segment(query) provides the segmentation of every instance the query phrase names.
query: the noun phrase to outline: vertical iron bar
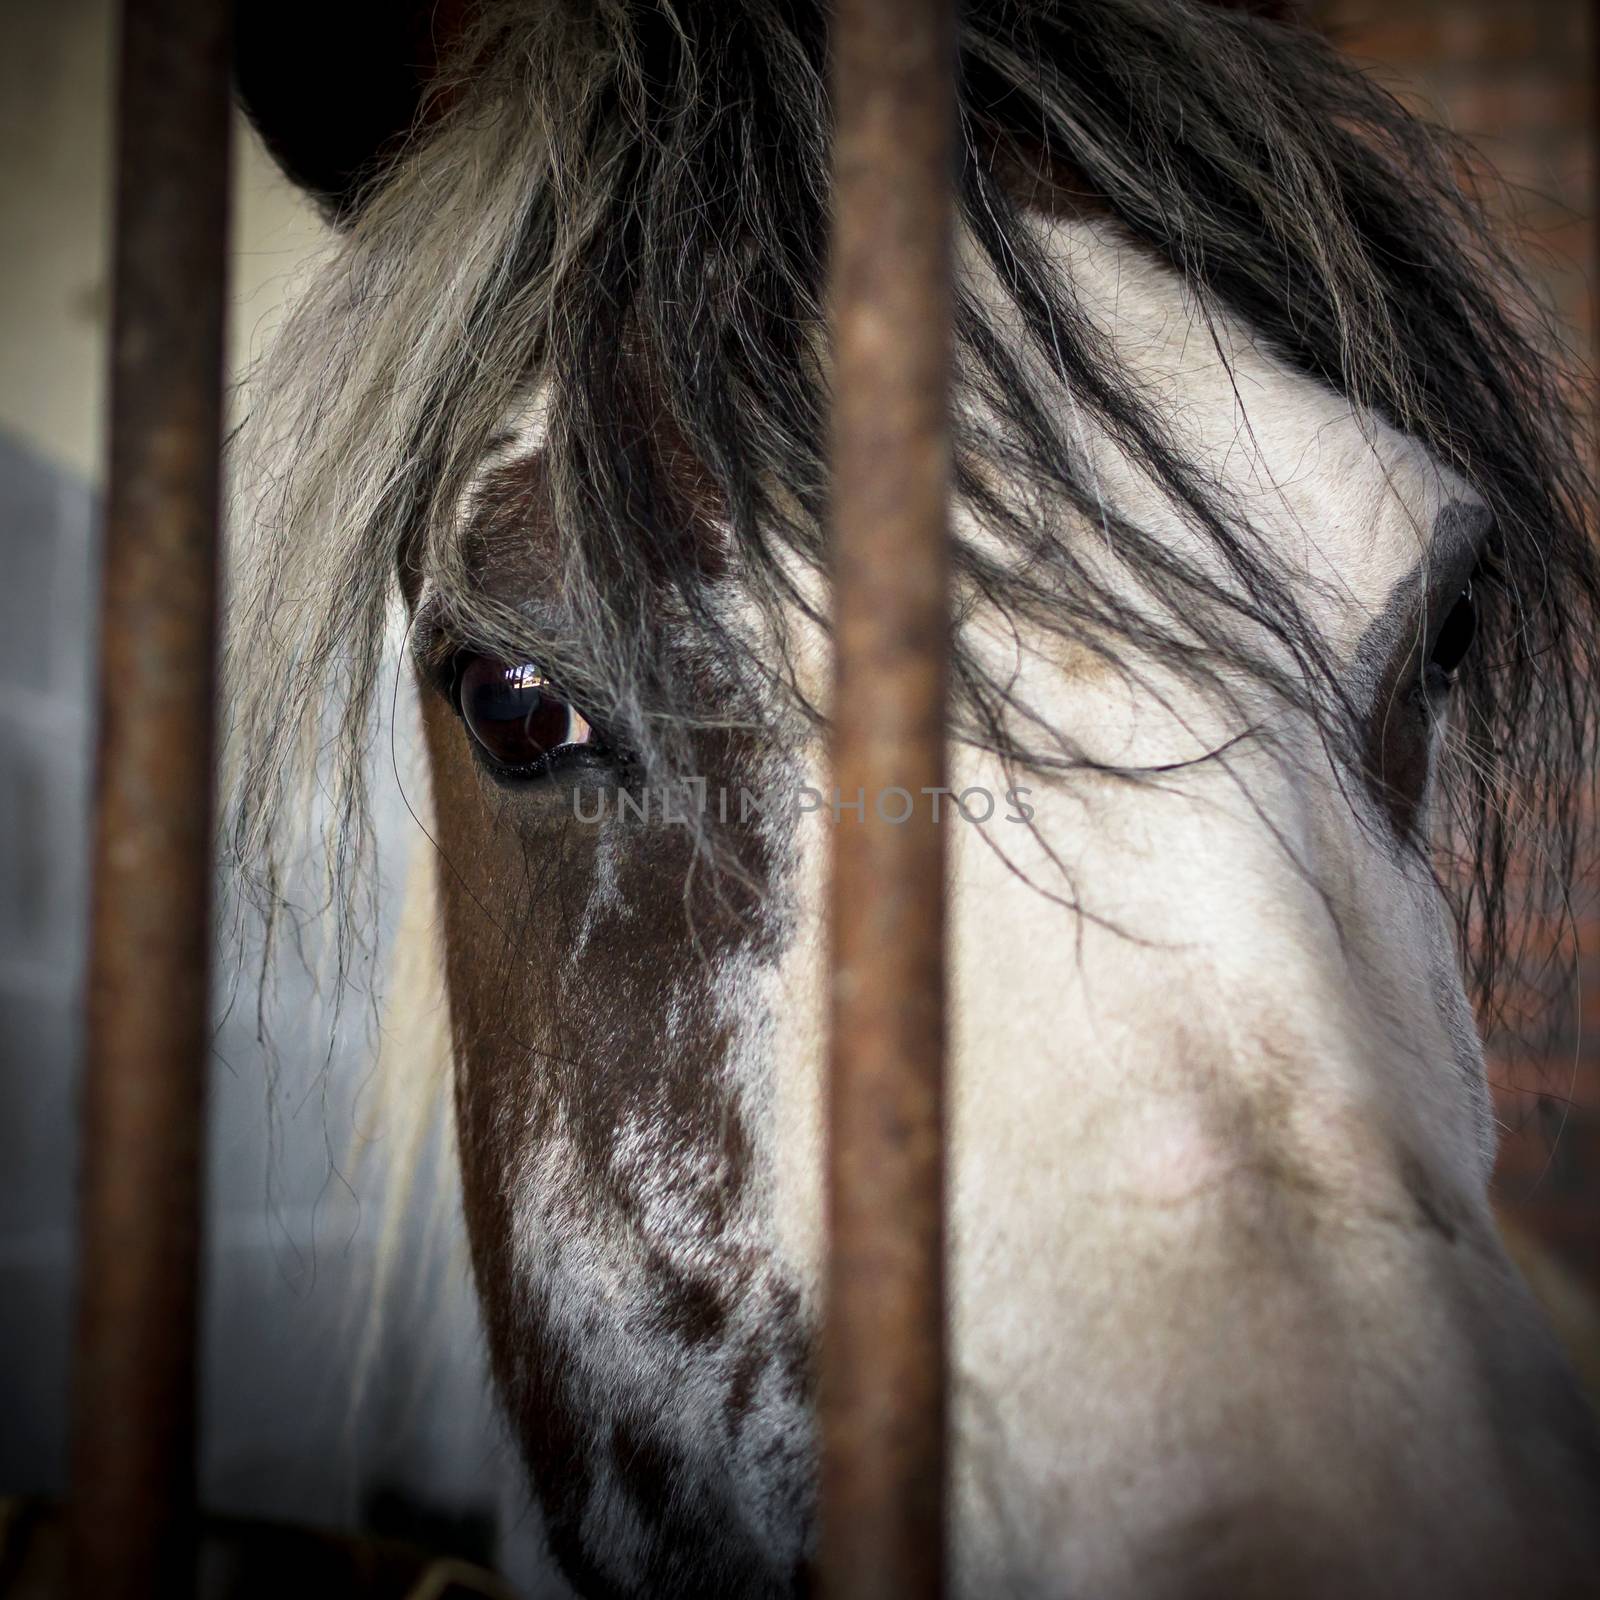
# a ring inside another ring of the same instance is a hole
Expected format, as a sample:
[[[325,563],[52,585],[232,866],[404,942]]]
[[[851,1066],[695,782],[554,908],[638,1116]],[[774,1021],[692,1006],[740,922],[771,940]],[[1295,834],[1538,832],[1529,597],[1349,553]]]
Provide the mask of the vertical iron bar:
[[[195,1401],[205,1071],[208,1053],[218,503],[230,105],[227,0],[124,0],[117,127],[109,468],[101,597],[96,804],[82,1131],[72,1493],[72,1593],[101,1600],[192,1595],[194,1583]]]
[[[954,27],[951,0],[839,0],[833,34],[836,122],[830,283],[834,368],[832,545],[836,636],[833,763],[841,808],[833,831],[831,925],[833,971],[828,1136],[829,1265],[822,1365],[822,1581],[827,1600],[932,1597],[943,1592],[946,1399],[943,1170],[944,833],[927,792],[943,786],[947,639],[948,393],[954,106]]]

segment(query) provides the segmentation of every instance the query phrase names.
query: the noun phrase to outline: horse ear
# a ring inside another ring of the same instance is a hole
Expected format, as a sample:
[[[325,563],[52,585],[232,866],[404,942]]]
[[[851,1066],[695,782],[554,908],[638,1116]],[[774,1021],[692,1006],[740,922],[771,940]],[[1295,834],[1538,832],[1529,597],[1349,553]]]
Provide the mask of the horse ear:
[[[365,181],[414,123],[426,84],[462,22],[463,0],[236,0],[234,79],[239,98],[267,147],[289,178],[317,199],[336,220],[349,220]]]

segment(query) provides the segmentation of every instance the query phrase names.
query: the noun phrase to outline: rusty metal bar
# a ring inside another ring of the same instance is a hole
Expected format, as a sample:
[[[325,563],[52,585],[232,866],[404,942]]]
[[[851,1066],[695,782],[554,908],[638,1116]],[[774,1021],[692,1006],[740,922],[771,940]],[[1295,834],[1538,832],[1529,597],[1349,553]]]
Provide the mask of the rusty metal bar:
[[[132,1600],[194,1592],[195,1401],[205,1072],[208,1055],[218,498],[230,109],[227,0],[124,0],[117,128],[109,469],[102,578],[96,800],[81,1163],[71,1531],[72,1594]]]
[[[944,834],[928,792],[943,786],[947,635],[948,395],[954,88],[953,8],[948,0],[839,0],[833,38],[836,126],[831,284],[834,372],[832,536],[836,641],[833,766],[840,807],[832,834],[832,1036],[828,1117],[829,1256],[822,1364],[821,1577],[828,1600],[933,1597],[943,1592],[946,1400],[943,1131]]]

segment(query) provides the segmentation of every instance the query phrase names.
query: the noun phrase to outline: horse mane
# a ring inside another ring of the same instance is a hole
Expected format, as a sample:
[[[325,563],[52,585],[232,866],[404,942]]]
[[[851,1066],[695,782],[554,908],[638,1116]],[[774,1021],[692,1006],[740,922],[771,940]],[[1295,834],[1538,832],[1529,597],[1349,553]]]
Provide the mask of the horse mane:
[[[684,648],[719,668],[742,720],[797,729],[818,721],[782,655],[761,649],[791,611],[815,620],[825,549],[827,371],[821,344],[830,128],[824,6],[800,0],[623,0],[597,7],[494,0],[478,9],[408,141],[373,179],[337,248],[252,381],[233,466],[241,486],[228,663],[231,707],[225,847],[238,880],[271,920],[283,899],[295,818],[308,794],[322,796],[334,942],[342,954],[370,914],[367,761],[389,706],[388,645],[402,570],[432,593],[464,637],[488,652],[537,658],[623,738],[652,777],[687,768],[700,713],[681,667]],[[1573,883],[1593,759],[1600,658],[1600,568],[1585,520],[1593,489],[1551,328],[1483,214],[1467,157],[1314,35],[1252,12],[1182,0],[971,0],[960,20],[958,209],[964,264],[956,305],[956,491],[967,527],[954,552],[958,607],[988,606],[1120,666],[1137,651],[1221,695],[1242,676],[1309,714],[1336,750],[1360,747],[1359,715],[1263,543],[1117,367],[1018,197],[1017,171],[1061,171],[1105,225],[1180,274],[1200,320],[1239,322],[1279,357],[1415,439],[1471,483],[1494,514],[1494,540],[1476,589],[1482,644],[1467,670],[1438,788],[1439,847],[1476,993],[1489,999],[1526,919],[1510,905],[1560,908]],[[559,636],[475,586],[456,509],[496,430],[536,380],[555,396],[544,460],[568,621]],[[1092,765],[985,667],[957,629],[951,718],[956,735],[1031,770]],[[1072,411],[1110,434],[1225,563],[1219,580],[1099,499]],[[709,489],[744,607],[730,620],[726,579],[673,533],[682,498],[643,418],[664,422]],[[1145,598],[1132,606],[1073,545],[1086,516]]]

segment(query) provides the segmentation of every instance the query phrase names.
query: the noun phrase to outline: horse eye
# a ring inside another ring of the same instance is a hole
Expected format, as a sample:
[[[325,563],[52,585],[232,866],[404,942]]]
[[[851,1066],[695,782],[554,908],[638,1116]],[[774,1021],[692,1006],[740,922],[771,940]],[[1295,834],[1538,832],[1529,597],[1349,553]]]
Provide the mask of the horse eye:
[[[1477,616],[1470,587],[1463,591],[1445,617],[1436,635],[1428,660],[1429,673],[1447,681],[1452,678],[1465,660],[1472,646],[1477,628]]]
[[[578,710],[558,695],[541,669],[534,662],[508,663],[480,655],[464,654],[457,658],[455,684],[456,705],[472,738],[495,766],[521,771],[545,762],[557,751],[594,744],[594,729]]]

